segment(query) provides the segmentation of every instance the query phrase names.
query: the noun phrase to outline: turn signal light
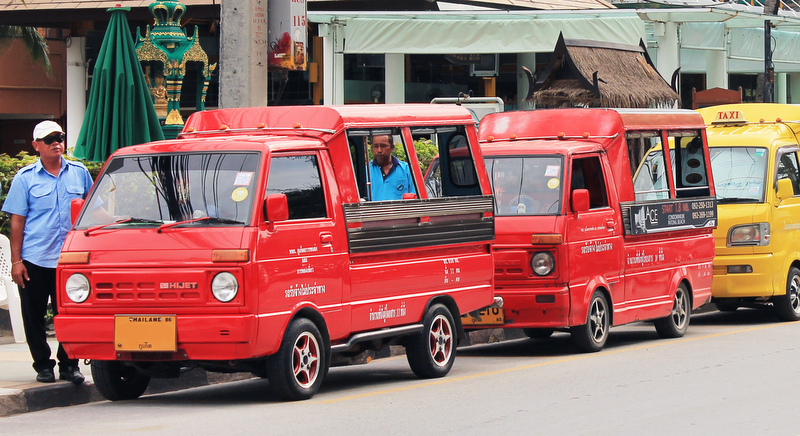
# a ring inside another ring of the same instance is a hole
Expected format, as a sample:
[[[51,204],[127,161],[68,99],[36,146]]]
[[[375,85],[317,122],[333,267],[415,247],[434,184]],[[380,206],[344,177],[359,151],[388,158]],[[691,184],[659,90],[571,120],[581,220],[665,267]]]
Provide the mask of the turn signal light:
[[[62,252],[59,256],[58,264],[89,264],[90,252]]]
[[[531,244],[546,244],[548,245],[561,244],[563,240],[563,236],[560,234],[531,234]]]
[[[212,251],[212,254],[211,258],[212,262],[245,262],[249,260],[249,250],[230,250],[218,249]]]

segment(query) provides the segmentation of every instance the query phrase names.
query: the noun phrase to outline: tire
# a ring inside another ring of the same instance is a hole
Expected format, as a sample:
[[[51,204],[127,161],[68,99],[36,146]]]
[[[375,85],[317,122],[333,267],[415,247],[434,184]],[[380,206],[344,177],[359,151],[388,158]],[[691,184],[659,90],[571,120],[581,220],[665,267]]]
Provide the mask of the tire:
[[[791,266],[788,273],[786,289],[785,295],[777,296],[773,298],[773,304],[778,317],[782,321],[795,321],[800,320],[800,269]]]
[[[554,329],[540,328],[525,328],[522,329],[524,333],[528,338],[535,339],[546,339],[550,337],[554,333]]]
[[[455,359],[457,342],[455,332],[453,316],[447,307],[441,304],[434,304],[428,310],[424,318],[424,330],[419,334],[412,336],[406,346],[407,359],[414,374],[421,378],[437,378],[445,376],[451,369]]]
[[[603,293],[599,291],[595,291],[590,300],[586,324],[570,328],[571,337],[574,344],[581,352],[599,352],[604,346],[608,336],[610,325],[610,315],[608,302]]]
[[[267,377],[272,391],[281,398],[289,401],[304,400],[313,397],[319,389],[325,376],[326,361],[328,354],[325,348],[325,344],[317,326],[309,320],[304,318],[300,318],[295,320],[289,325],[278,352],[270,358],[267,367]]]
[[[739,305],[738,303],[734,302],[732,303],[714,303],[714,304],[718,311],[723,312],[734,312],[738,309]]]
[[[91,370],[94,383],[98,390],[104,398],[112,401],[136,399],[144,393],[148,386],[150,381],[150,377],[140,372],[135,368],[118,361],[101,361],[93,360],[91,363]]]
[[[691,300],[685,285],[681,283],[678,287],[675,294],[673,308],[670,314],[666,317],[655,320],[654,323],[656,330],[660,337],[665,338],[676,338],[684,336],[688,328],[691,312]]]

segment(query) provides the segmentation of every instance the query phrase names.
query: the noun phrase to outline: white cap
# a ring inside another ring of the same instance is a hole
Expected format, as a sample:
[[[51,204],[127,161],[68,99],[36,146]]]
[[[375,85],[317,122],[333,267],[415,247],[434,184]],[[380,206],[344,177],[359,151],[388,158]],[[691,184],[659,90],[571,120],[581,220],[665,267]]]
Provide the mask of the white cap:
[[[33,131],[33,140],[39,140],[44,138],[54,132],[63,133],[63,130],[59,124],[53,121],[47,120],[43,121],[36,125]]]

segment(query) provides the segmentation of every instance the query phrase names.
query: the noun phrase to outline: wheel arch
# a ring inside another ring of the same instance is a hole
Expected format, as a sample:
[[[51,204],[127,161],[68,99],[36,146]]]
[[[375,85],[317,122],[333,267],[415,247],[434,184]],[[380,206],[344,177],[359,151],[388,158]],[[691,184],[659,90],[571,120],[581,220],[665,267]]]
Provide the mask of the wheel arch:
[[[305,306],[296,311],[292,317],[289,320],[284,329],[283,335],[285,335],[289,325],[296,320],[302,318],[308,319],[315,324],[323,338],[326,352],[328,356],[330,360],[330,354],[331,342],[329,333],[326,322],[323,316],[313,307]]]
[[[455,328],[458,334],[458,340],[460,341],[466,338],[466,334],[461,321],[461,314],[457,304],[451,296],[447,295],[439,295],[429,299],[423,312],[423,316],[430,308],[432,306],[436,304],[442,304],[447,307],[453,317],[455,325]]]
[[[585,324],[588,314],[590,301],[593,295],[596,291],[600,291],[604,296],[609,306],[609,320],[610,326],[614,326],[614,300],[609,289],[611,285],[602,276],[590,281],[583,289],[586,291],[582,293],[573,293],[573,287],[570,287],[569,327]]]

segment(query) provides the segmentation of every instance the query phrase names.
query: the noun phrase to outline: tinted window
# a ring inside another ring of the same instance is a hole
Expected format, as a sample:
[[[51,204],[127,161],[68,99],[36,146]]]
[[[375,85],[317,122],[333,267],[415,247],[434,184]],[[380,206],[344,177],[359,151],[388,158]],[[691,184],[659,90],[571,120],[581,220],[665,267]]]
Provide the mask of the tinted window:
[[[588,189],[590,196],[590,209],[602,208],[608,207],[608,203],[602,167],[598,157],[588,157],[588,158],[573,159],[571,183],[571,189]]]
[[[286,195],[289,208],[289,219],[299,219],[322,218],[327,217],[325,195],[321,183],[319,167],[316,155],[304,155],[300,156],[287,156],[275,157],[271,159],[266,195],[281,193]]]

